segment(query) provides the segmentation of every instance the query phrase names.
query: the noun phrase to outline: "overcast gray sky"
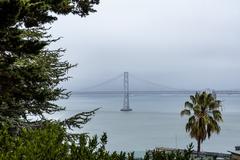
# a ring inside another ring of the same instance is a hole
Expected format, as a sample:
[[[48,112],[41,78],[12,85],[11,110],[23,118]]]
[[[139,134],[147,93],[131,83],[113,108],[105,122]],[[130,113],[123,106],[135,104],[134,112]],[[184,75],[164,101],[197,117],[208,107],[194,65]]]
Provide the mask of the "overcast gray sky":
[[[87,87],[116,76],[125,71],[151,81],[176,88],[193,89],[215,88],[216,89],[240,89],[240,13],[240,0],[101,0],[100,5],[95,8],[99,11],[85,18],[81,18],[77,16],[71,16],[59,17],[58,21],[54,23],[52,30],[53,36],[61,36],[65,37],[61,41],[57,42],[54,46],[62,47],[68,49],[64,57],[73,63],[78,63],[78,67],[69,72],[74,77],[66,85],[69,89],[75,91],[81,88]]]

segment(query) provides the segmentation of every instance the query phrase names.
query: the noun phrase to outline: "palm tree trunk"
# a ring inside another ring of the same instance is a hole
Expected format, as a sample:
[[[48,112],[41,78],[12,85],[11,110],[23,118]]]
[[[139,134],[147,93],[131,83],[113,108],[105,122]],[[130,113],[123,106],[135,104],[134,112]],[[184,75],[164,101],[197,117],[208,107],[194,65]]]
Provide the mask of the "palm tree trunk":
[[[199,156],[200,151],[201,143],[200,139],[196,140],[198,141],[197,144],[197,156]]]

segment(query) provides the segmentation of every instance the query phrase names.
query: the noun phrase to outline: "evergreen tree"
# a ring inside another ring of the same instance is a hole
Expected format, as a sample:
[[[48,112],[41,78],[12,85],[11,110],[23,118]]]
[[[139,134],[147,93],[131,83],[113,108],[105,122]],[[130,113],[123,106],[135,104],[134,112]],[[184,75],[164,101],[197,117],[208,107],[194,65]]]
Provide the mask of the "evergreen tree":
[[[26,123],[30,124],[27,116],[32,115],[39,117],[43,121],[45,113],[51,114],[65,109],[63,107],[59,106],[54,103],[56,100],[69,97],[69,93],[58,85],[63,81],[68,80],[66,73],[69,69],[73,67],[69,62],[60,60],[61,55],[64,51],[63,49],[49,50],[48,46],[59,39],[53,39],[50,34],[47,33],[48,29],[45,26],[53,23],[58,18],[54,15],[65,15],[72,14],[84,17],[95,11],[93,7],[100,2],[97,0],[5,0],[0,2],[0,121],[9,121],[16,126],[18,126]],[[81,123],[86,123],[94,112],[95,111],[90,112],[80,113],[63,122],[66,125],[70,127],[73,125],[79,127]]]

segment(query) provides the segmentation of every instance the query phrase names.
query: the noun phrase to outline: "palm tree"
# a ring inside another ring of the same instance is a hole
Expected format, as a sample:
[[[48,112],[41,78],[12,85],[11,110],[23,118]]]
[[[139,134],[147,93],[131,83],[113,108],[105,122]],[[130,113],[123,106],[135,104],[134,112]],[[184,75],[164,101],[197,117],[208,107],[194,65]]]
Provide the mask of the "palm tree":
[[[206,138],[206,137],[210,138],[211,134],[214,133],[219,133],[221,129],[218,123],[223,122],[222,115],[220,111],[221,105],[221,101],[217,99],[215,95],[211,93],[205,92],[196,92],[195,96],[190,96],[190,101],[186,101],[185,104],[184,108],[181,112],[181,116],[185,116],[183,115],[189,116],[188,123],[187,121],[186,128],[186,133],[187,131],[190,135],[192,139],[193,138],[197,140],[197,151],[199,154],[201,144]]]

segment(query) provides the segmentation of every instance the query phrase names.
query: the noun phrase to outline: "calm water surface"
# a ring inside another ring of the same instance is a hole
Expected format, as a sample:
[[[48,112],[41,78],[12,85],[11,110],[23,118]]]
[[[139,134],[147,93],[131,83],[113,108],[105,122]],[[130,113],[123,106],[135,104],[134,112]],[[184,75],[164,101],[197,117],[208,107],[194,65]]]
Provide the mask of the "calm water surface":
[[[101,107],[101,108],[92,119],[90,122],[85,125],[83,129],[75,131],[80,132],[87,132],[92,135],[96,134],[100,135],[104,132],[107,132],[108,136],[108,143],[107,148],[110,150],[114,150],[121,151],[119,150],[141,152],[158,147],[172,147],[185,148],[188,144],[192,142],[196,145],[195,140],[190,138],[185,131],[185,124],[188,118],[182,118],[179,114],[183,107],[184,102],[189,99],[189,95],[130,95],[130,107],[134,110],[131,112],[121,112],[122,103],[123,99],[122,95],[91,95],[87,96],[79,95],[72,95],[70,99],[57,102],[66,107],[66,111],[53,115],[56,118],[62,119],[83,111],[89,111],[96,108]],[[205,141],[202,146],[203,150],[209,151],[226,152],[235,148],[233,147],[240,144],[240,95],[224,96],[222,95],[217,98],[223,101],[223,106],[222,110],[224,121],[221,125],[222,129],[220,135],[213,135],[210,140]]]

